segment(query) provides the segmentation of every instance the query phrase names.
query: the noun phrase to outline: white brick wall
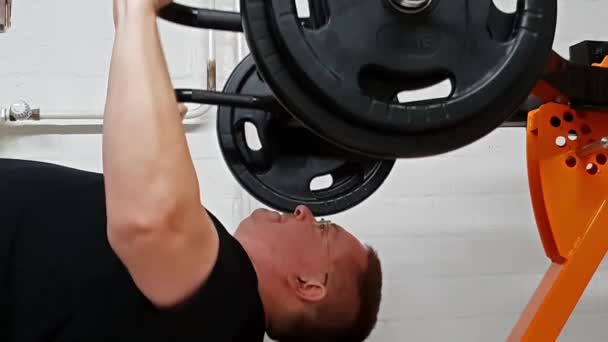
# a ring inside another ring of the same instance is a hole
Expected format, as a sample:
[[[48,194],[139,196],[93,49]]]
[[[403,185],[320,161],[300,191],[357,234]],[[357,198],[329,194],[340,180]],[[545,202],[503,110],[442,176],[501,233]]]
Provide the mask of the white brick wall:
[[[384,187],[358,208],[333,218],[379,249],[384,265],[386,282],[380,325],[370,340],[374,342],[412,341],[500,341],[505,339],[548,265],[537,234],[527,188],[524,131],[520,129],[502,129],[474,144],[453,153],[421,160],[400,161]],[[111,1],[15,0],[14,26],[8,35],[0,35],[0,105],[22,97],[53,112],[102,112],[112,38]],[[79,126],[0,127],[0,156],[50,161],[94,171],[101,171],[100,126]],[[222,161],[216,142],[214,116],[209,114],[200,125],[188,128],[188,136],[207,204],[231,229],[257,203],[241,190]],[[182,28],[162,22],[163,40],[176,86],[204,87],[207,32]],[[604,282],[607,268],[602,265],[559,341],[598,342],[608,339],[608,288]],[[598,0],[560,1],[560,21],[555,49],[566,55],[568,46],[583,39],[608,39],[603,31],[608,2]],[[223,83],[235,63],[233,34],[219,33],[218,40],[219,85]],[[232,0],[218,0],[226,10],[233,4]],[[207,1],[189,0],[191,4],[207,4]]]

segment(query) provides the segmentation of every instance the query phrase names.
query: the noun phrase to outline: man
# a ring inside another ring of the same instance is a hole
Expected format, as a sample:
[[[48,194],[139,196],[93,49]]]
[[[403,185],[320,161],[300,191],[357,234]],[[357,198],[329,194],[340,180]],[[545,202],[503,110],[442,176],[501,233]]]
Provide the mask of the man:
[[[40,162],[0,159],[0,341],[262,341],[264,332],[281,341],[363,341],[374,327],[379,307],[382,277],[380,263],[375,252],[337,225],[316,220],[307,207],[300,207],[292,214],[281,214],[259,209],[242,221],[233,237],[201,203],[199,187],[179,114],[184,109],[178,107],[161,47],[155,15],[169,0],[114,0],[115,42],[111,65],[103,135],[103,175]]]

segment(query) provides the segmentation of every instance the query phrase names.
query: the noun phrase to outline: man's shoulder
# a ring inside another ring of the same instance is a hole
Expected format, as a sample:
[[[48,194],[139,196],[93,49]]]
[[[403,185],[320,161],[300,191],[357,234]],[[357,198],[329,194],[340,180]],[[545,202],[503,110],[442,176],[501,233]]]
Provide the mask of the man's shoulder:
[[[243,288],[245,294],[252,292],[259,298],[258,287],[258,278],[252,261],[240,242],[230,234],[218,218],[211,212],[207,211],[214,224],[219,236],[220,244],[217,261],[209,279],[209,281],[215,282],[224,289],[235,288]]]
[[[265,318],[263,306],[258,289],[258,279],[252,262],[242,246],[226,229],[217,217],[208,211],[211,218],[218,232],[220,244],[216,263],[207,281],[192,298],[176,309],[165,313],[178,325],[186,324],[179,328],[185,332],[193,327],[186,325],[194,319],[198,322],[193,326],[201,328],[201,324],[207,325],[209,334],[205,337],[212,337],[216,340],[245,341],[262,341],[265,331]]]
[[[0,178],[5,181],[0,183],[0,192],[7,193],[11,193],[15,197],[23,197],[28,196],[31,201],[32,196],[37,197],[46,195],[54,197],[61,197],[72,196],[72,192],[76,192],[88,189],[92,186],[102,190],[104,181],[103,174],[96,172],[80,169],[70,166],[34,160],[6,159],[0,159]]]

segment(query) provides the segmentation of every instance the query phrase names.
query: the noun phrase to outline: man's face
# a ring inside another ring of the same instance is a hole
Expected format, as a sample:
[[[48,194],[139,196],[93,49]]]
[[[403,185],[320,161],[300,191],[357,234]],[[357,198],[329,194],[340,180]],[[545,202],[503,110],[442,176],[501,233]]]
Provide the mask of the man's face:
[[[241,225],[240,229],[245,229],[254,234],[269,248],[277,267],[292,278],[295,287],[294,291],[302,300],[312,302],[324,300],[334,296],[334,292],[345,295],[350,291],[355,297],[354,280],[365,268],[367,261],[367,249],[357,238],[338,225],[322,221],[318,221],[307,207],[299,206],[293,214],[280,214],[276,212],[263,209],[255,210]]]

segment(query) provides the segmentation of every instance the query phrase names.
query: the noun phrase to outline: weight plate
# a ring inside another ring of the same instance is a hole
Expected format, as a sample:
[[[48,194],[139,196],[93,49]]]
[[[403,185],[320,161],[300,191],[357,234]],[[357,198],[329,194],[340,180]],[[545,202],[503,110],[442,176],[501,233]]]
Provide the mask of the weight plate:
[[[232,174],[244,189],[254,197],[266,205],[280,211],[291,212],[299,205],[306,205],[317,215],[321,216],[339,213],[354,207],[369,197],[381,186],[392,170],[396,160],[380,159],[372,159],[345,151],[320,138],[298,122],[277,104],[277,109],[272,112],[231,106],[219,106],[217,122],[218,139],[223,156]],[[229,93],[263,96],[273,95],[270,90],[257,74],[253,59],[249,56],[240,63],[227,81],[224,92]],[[261,147],[250,144],[246,132],[246,124],[252,124],[256,129]],[[313,180],[332,179],[331,185],[327,184],[318,188],[311,185]]]
[[[415,14],[402,13],[389,4],[390,0],[377,1],[309,0],[311,17],[306,23],[298,17],[294,0],[241,0],[244,28],[252,53],[262,76],[288,111],[324,138],[347,149],[378,157],[420,157],[448,152],[478,140],[501,125],[529,95],[540,76],[552,45],[555,32],[557,5],[555,0],[521,0],[516,15],[504,14],[497,9],[491,0],[435,0],[422,12]],[[434,83],[445,77],[451,79],[454,89],[448,98],[414,103],[398,103],[394,97],[400,90],[415,89]]]

